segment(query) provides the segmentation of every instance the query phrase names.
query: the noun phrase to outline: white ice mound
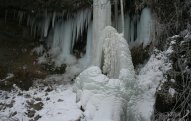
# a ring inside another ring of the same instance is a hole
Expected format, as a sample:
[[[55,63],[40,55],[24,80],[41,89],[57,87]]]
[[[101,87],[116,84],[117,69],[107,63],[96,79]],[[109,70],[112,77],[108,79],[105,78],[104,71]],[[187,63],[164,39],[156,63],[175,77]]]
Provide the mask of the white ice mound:
[[[126,121],[126,105],[127,103],[126,98],[127,98],[125,90],[125,84],[122,83],[124,82],[118,79],[110,79],[106,76],[102,74],[100,68],[95,66],[92,66],[81,73],[76,79],[76,83],[75,90],[77,94],[77,101],[81,107],[85,110],[84,112],[84,116],[81,121]]]
[[[121,34],[117,33],[117,31],[112,27],[108,25],[103,31],[100,37],[100,41],[104,43],[98,46],[102,49],[99,50],[101,56],[96,56],[98,60],[103,60],[103,75],[100,68],[96,66],[92,66],[85,70],[77,77],[75,81],[76,81],[75,90],[77,94],[77,101],[82,110],[84,110],[84,117],[80,120],[85,121],[126,121],[127,117],[127,108],[128,100],[133,93],[136,88],[135,74],[131,56],[128,45],[126,41]],[[115,79],[108,79],[113,78]]]
[[[124,83],[126,83],[129,85],[135,82],[135,73],[133,65],[130,51],[127,42],[122,35],[117,32],[118,31],[113,28],[114,27],[108,26],[103,30],[101,38],[104,44],[103,45],[104,59],[103,72],[108,75],[107,76],[111,78],[116,78],[125,81]]]

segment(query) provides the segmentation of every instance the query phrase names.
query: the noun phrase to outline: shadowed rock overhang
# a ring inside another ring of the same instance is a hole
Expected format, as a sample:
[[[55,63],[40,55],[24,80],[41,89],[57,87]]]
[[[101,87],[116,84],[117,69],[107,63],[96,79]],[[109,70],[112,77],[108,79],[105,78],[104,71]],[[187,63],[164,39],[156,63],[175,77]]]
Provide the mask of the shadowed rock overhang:
[[[91,0],[0,0],[0,8],[3,9],[18,9],[26,11],[41,11],[47,9],[49,11],[57,11],[66,9],[70,11],[75,11],[81,8],[90,7],[92,2]]]

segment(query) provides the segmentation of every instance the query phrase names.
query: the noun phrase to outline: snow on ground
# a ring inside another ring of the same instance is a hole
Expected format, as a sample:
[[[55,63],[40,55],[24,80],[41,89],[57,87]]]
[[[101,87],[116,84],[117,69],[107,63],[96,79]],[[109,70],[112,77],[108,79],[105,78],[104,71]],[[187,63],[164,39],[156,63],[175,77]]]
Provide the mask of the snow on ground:
[[[58,85],[45,86],[41,84],[40,83],[37,87],[33,87],[28,91],[23,91],[19,90],[15,85],[15,89],[10,92],[2,91],[0,91],[0,121],[7,121],[11,120],[26,121],[32,120],[45,121],[76,121],[81,118],[82,112],[76,103],[76,95],[73,91],[72,85],[69,84],[63,85],[58,86]],[[52,77],[50,78],[52,79],[56,79],[56,76]],[[60,79],[61,77],[57,78]]]
[[[77,105],[76,102],[76,94],[72,92],[72,88],[71,87],[67,88],[61,86],[51,92],[49,94],[50,101],[46,101],[47,96],[46,98],[45,96],[43,100],[44,104],[44,108],[38,113],[43,117],[38,121],[75,121],[79,119],[80,119],[81,115],[81,111]]]
[[[32,119],[38,119],[38,121],[76,121],[81,119],[87,121],[149,121],[151,116],[153,112],[153,106],[155,102],[155,98],[154,95],[158,86],[160,82],[165,80],[164,73],[172,67],[169,61],[167,56],[172,52],[170,47],[167,51],[163,52],[156,50],[145,65],[143,65],[137,69],[136,81],[138,85],[137,89],[133,88],[129,91],[138,91],[129,96],[130,92],[126,92],[124,85],[119,79],[109,79],[106,75],[101,74],[101,70],[97,67],[93,67],[84,71],[77,79],[77,89],[68,81],[72,80],[66,75],[56,75],[48,77],[44,81],[48,85],[44,85],[40,83],[35,86],[28,91],[21,91],[15,85],[15,89],[10,92],[0,91],[0,121],[7,121],[15,119],[21,121],[28,121]],[[59,83],[53,81],[62,81],[67,80],[66,82],[60,83],[62,85],[56,85],[53,83]],[[172,89],[168,91],[173,94],[175,93]],[[77,95],[73,90],[74,88],[77,92]]]

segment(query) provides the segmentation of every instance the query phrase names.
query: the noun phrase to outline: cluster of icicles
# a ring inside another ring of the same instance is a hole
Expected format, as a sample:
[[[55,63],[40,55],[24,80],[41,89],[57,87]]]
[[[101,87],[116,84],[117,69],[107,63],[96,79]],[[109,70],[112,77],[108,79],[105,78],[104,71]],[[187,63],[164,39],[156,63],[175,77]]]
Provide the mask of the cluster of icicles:
[[[26,19],[28,27],[29,25],[31,29],[31,34],[34,36],[40,36],[43,38],[48,38],[47,40],[50,50],[49,52],[52,57],[56,61],[57,65],[66,64],[72,64],[76,62],[76,60],[73,54],[74,44],[78,41],[86,41],[86,48],[84,48],[86,53],[84,56],[86,56],[86,57],[91,55],[92,43],[92,11],[90,8],[86,8],[77,12],[71,16],[72,15],[69,15],[65,12],[60,13],[56,12],[48,13],[46,10],[43,14],[41,13],[33,15],[27,15],[25,12],[21,11],[18,12],[19,23],[21,23]],[[153,28],[151,12],[152,11],[148,8],[144,8],[142,11],[141,15],[128,16],[130,14],[126,14],[124,18],[125,23],[124,24],[124,37],[127,41],[129,45],[130,48],[141,45],[142,44],[145,46],[150,43],[151,37],[151,32]],[[123,29],[121,22],[121,15],[119,15],[117,31],[118,30],[120,33]],[[85,40],[80,40],[79,37],[84,36],[83,33],[86,32],[85,37],[86,35]],[[104,19],[102,18],[97,18],[100,19]]]
[[[59,66],[62,64],[68,64],[70,65],[76,63],[76,58],[73,54],[74,45],[78,42],[76,41],[86,41],[86,46],[85,51],[86,49],[86,54],[83,56],[86,57],[90,55],[91,48],[92,34],[92,10],[88,8],[86,8],[70,15],[64,11],[60,13],[61,12],[54,12],[50,13],[46,11],[43,12],[45,13],[38,13],[27,15],[25,12],[21,11],[18,12],[18,17],[20,25],[25,19],[27,23],[27,24],[31,29],[31,33],[34,37],[39,36],[42,38],[46,38],[46,42],[49,48],[49,53],[56,65]],[[79,37],[85,36],[83,35],[87,36],[82,38],[84,39],[85,38],[87,40],[83,40]],[[87,34],[82,35],[84,34],[82,33],[87,32]]]

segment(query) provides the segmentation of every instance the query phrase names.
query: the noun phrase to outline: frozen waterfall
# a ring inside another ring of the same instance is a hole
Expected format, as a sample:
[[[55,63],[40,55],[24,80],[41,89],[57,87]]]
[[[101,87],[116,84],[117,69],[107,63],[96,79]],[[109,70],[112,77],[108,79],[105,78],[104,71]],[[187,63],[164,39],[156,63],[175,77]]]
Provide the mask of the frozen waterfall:
[[[102,31],[101,38],[103,42],[103,51],[104,51],[102,56],[104,61],[103,72],[107,73],[108,77],[102,73],[100,68],[96,66],[92,66],[81,73],[76,79],[76,83],[75,90],[77,94],[77,101],[81,107],[85,110],[84,115],[82,118],[83,121],[126,121],[128,97],[134,93],[130,93],[136,88],[135,74],[128,45],[126,41],[120,33],[119,35],[113,27],[109,26]]]
[[[72,17],[67,17],[66,19],[62,19],[62,14],[59,14],[54,12],[52,16],[52,36],[50,33],[49,38],[50,42],[49,40],[50,49],[49,53],[52,57],[57,66],[59,66],[62,64],[73,65],[78,62],[77,61],[77,60],[73,53],[74,45],[77,41],[87,41],[86,49],[88,50],[84,56],[83,58],[87,58],[85,56],[89,56],[91,45],[92,35],[91,18],[92,14],[90,9],[85,9],[78,12]],[[86,40],[79,40],[82,35],[83,35],[84,31],[88,31],[87,34]],[[81,59],[81,61],[84,60],[88,60],[86,59]]]
[[[103,73],[107,74],[108,77],[113,78],[117,78],[122,80],[126,80],[127,78],[130,82],[134,82],[134,76],[135,74],[133,65],[130,51],[128,45],[126,41],[123,37],[122,34],[117,33],[117,32],[113,27],[109,26],[103,30],[103,31],[101,35],[101,39],[103,42],[103,50],[104,54],[103,56],[104,60],[103,69]]]
[[[152,39],[153,27],[154,26],[152,14],[150,8],[144,8],[141,13],[141,15],[135,15],[131,16],[128,14],[125,15],[124,20],[124,36],[127,41],[128,41],[130,48],[138,46],[142,44],[143,44],[144,47],[150,43]],[[118,20],[118,26],[117,30],[120,32],[122,32],[123,28],[121,21],[121,15],[119,15]]]
[[[49,50],[47,54],[55,64],[56,66],[60,66],[63,64],[67,64],[65,75],[69,76],[73,79],[80,73],[75,80],[75,85],[74,89],[77,94],[77,101],[82,110],[84,110],[83,114],[82,121],[131,121],[132,116],[136,118],[132,108],[134,101],[131,97],[135,98],[139,90],[136,81],[134,68],[131,57],[130,48],[138,46],[142,44],[145,46],[149,44],[152,39],[151,33],[153,24],[152,23],[153,19],[151,11],[149,8],[144,8],[140,15],[125,14],[123,18],[123,12],[118,16],[117,25],[118,25],[116,29],[111,26],[111,5],[110,0],[93,0],[93,23],[92,20],[92,10],[89,8],[80,10],[70,15],[66,11],[60,12],[53,11],[49,13],[46,11],[42,13],[32,14],[27,16],[27,25],[31,27],[31,34],[39,37],[43,40],[47,40],[47,44]],[[27,15],[20,10],[18,16],[20,25],[26,16]],[[76,45],[82,48],[79,53],[74,50]],[[121,11],[123,11],[122,7]]]
[[[93,0],[93,54],[92,54],[94,58],[92,61],[93,65],[95,65],[101,67],[101,59],[102,47],[103,43],[101,39],[100,38],[101,33],[103,29],[107,26],[111,25],[111,7],[110,0]]]

